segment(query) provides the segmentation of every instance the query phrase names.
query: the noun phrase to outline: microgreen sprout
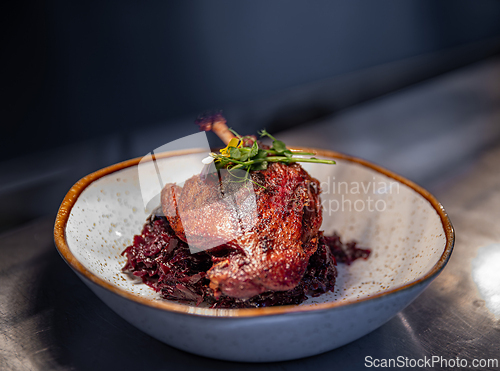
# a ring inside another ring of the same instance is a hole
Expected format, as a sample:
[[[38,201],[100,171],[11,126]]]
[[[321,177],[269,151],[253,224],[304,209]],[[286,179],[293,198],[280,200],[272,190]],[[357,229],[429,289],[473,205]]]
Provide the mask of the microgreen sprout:
[[[233,130],[229,129],[236,137],[230,140],[225,148],[221,149],[219,154],[215,153],[209,154],[213,158],[218,169],[225,168],[230,171],[239,169],[246,170],[246,180],[250,171],[266,170],[270,162],[279,162],[287,164],[298,162],[320,163],[327,164],[335,164],[335,161],[329,160],[318,159],[314,157],[305,158],[295,156],[314,156],[314,153],[297,151],[293,151],[288,148],[284,142],[278,140],[265,130],[260,131],[260,137],[269,137],[273,142],[271,149],[261,148],[256,140],[250,141],[252,144],[244,145],[245,137],[241,136]]]

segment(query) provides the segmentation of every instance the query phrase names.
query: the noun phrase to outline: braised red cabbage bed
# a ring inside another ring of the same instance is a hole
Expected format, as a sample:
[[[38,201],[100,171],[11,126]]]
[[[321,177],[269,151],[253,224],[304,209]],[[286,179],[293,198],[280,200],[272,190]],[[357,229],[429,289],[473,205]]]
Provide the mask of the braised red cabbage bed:
[[[143,279],[143,282],[161,294],[165,299],[191,303],[195,305],[205,303],[214,308],[239,308],[262,307],[281,305],[300,304],[310,296],[315,297],[334,289],[337,272],[336,263],[350,264],[357,259],[362,258],[366,259],[370,254],[370,250],[357,247],[356,242],[343,243],[338,235],[326,236],[321,232],[317,250],[310,258],[306,271],[298,285],[293,289],[285,291],[268,291],[255,296],[247,300],[242,300],[223,295],[217,295],[209,286],[210,281],[206,276],[207,272],[214,264],[228,257],[233,251],[224,245],[213,249],[192,254],[187,244],[176,236],[165,217],[153,214],[144,226],[141,234],[134,237],[133,244],[127,247],[122,254],[128,258],[123,270]]]

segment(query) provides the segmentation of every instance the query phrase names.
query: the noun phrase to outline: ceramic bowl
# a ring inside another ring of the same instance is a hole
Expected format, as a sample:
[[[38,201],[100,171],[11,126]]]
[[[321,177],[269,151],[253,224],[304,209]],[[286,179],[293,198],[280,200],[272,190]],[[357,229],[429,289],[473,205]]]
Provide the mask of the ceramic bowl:
[[[329,151],[313,149],[317,156],[336,160],[338,165],[304,164],[304,168],[322,183],[323,229],[327,235],[337,231],[345,242],[354,238],[361,246],[373,249],[369,259],[356,261],[350,266],[338,265],[339,275],[335,291],[308,300],[300,305],[247,309],[210,309],[161,299],[152,289],[121,271],[126,259],[120,254],[140,231],[151,210],[145,209],[140,190],[138,175],[139,159],[123,162],[88,175],[73,186],[62,203],[55,224],[55,242],[62,257],[95,294],[124,319],[155,338],[177,348],[208,357],[236,361],[262,362],[288,360],[314,355],[334,349],[362,337],[385,323],[415,299],[444,268],[453,249],[454,233],[451,223],[441,204],[427,191],[400,176],[366,161]],[[197,163],[207,154],[194,151],[165,153],[156,161],[170,171],[172,181],[182,181],[191,175],[186,172],[190,164]]]

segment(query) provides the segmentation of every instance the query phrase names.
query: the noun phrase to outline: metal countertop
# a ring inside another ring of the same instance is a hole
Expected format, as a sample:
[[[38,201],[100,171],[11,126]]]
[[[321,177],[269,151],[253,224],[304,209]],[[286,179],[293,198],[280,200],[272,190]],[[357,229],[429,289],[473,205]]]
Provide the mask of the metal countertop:
[[[84,285],[59,256],[54,246],[52,234],[54,217],[46,217],[0,235],[0,370],[135,370],[140,369],[193,370],[302,370],[365,369],[365,357],[370,356],[377,359],[391,359],[399,356],[414,359],[436,356],[446,359],[500,359],[500,302],[498,289],[492,289],[478,273],[484,264],[491,263],[500,270],[500,247],[484,248],[500,241],[500,60],[492,59],[345,111],[333,117],[281,133],[280,138],[291,144],[326,147],[369,159],[402,174],[428,188],[444,205],[456,230],[456,244],[449,263],[442,273],[412,304],[383,326],[359,340],[324,354],[300,360],[266,364],[232,363],[205,358],[180,351],[151,338],[123,320],[104,304]],[[489,277],[500,285],[500,275],[492,271]],[[498,369],[492,366],[477,369]]]

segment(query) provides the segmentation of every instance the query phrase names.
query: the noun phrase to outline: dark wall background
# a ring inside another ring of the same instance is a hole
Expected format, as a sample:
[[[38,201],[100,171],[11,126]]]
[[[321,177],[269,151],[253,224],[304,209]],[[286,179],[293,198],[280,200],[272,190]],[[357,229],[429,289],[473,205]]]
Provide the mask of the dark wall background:
[[[453,1],[419,0],[361,0],[339,1],[326,0],[304,1],[295,0],[249,1],[212,0],[154,1],[52,1],[13,2],[3,13],[2,52],[4,98],[0,117],[5,134],[0,153],[4,159],[18,156],[21,144],[23,153],[35,152],[59,145],[114,133],[124,133],[177,118],[196,114],[207,109],[238,106],[307,84],[399,60],[500,36],[500,2],[495,0],[457,0]]]
[[[0,105],[1,141],[0,152],[0,232],[42,215],[54,215],[65,193],[79,178],[102,167],[133,157],[142,156],[157,147],[195,131],[193,121],[199,113],[208,109],[223,109],[232,127],[242,133],[252,133],[264,127],[272,132],[307,123],[324,116],[333,116],[343,109],[411,85],[500,52],[500,1],[496,0],[285,0],[224,0],[98,1],[28,0],[5,3],[0,11],[0,85],[3,93]],[[384,130],[368,119],[366,132]],[[408,128],[419,123],[414,122],[400,122]]]

